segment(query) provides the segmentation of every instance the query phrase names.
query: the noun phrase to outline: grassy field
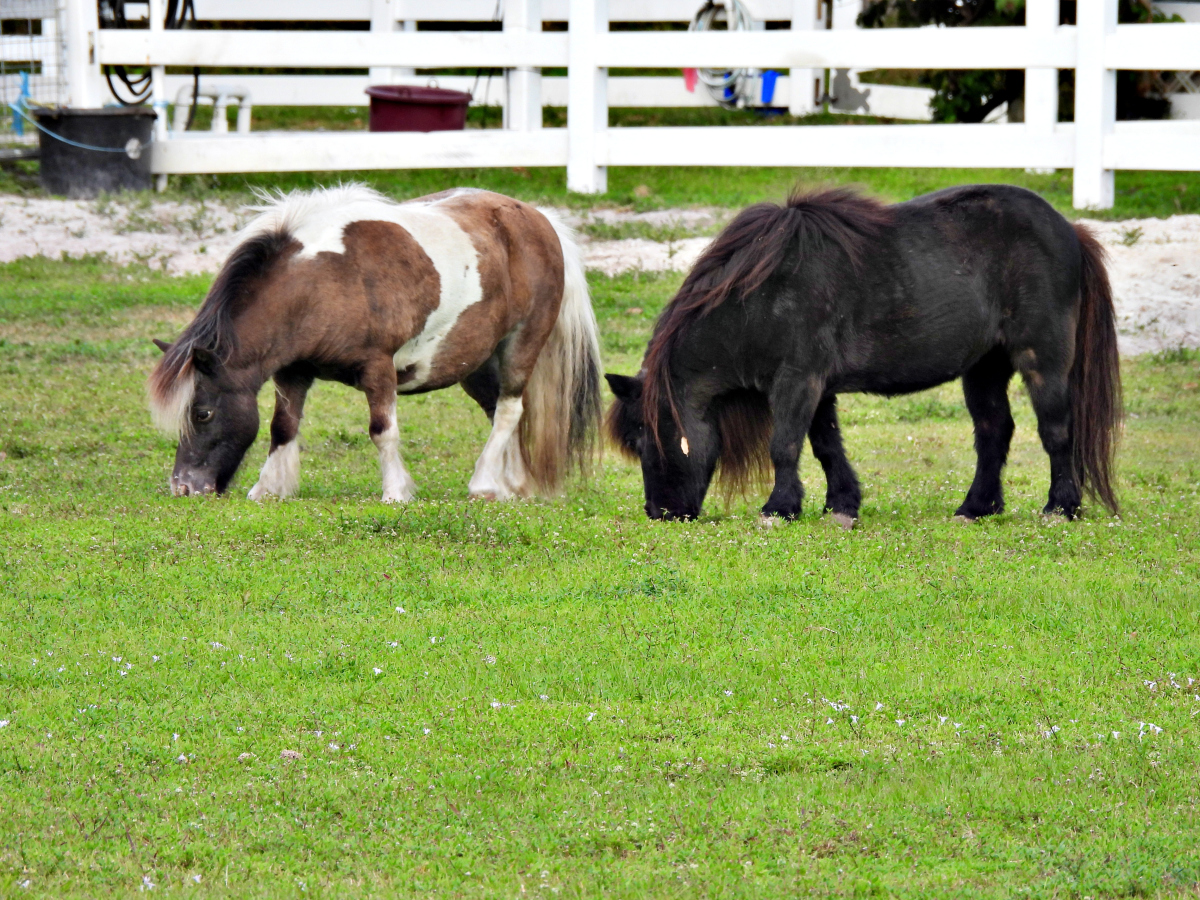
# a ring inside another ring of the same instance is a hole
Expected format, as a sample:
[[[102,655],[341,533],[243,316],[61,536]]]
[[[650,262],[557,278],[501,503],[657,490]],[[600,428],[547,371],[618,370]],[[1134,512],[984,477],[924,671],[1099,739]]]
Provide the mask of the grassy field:
[[[318,385],[305,420],[301,498],[256,506],[242,498],[266,452],[261,436],[228,499],[175,500],[165,490],[174,446],[150,429],[142,383],[157,353],[147,339],[176,334],[207,284],[94,261],[16,263],[0,267],[0,891],[1,896],[94,897],[169,890],[197,897],[784,897],[807,891],[838,896],[971,897],[1193,896],[1200,887],[1200,688],[1199,513],[1200,355],[1189,352],[1125,362],[1129,420],[1119,464],[1125,514],[1064,524],[1041,520],[1048,471],[1023,394],[1014,386],[1018,433],[1007,475],[1009,512],[972,528],[949,521],[971,476],[970,424],[955,386],[900,400],[848,397],[843,414],[847,444],[866,487],[861,528],[844,534],[812,508],[787,528],[760,530],[756,496],[683,526],[644,520],[638,471],[609,454],[602,473],[559,500],[496,505],[465,502],[466,485],[487,421],[458,389],[401,401],[403,451],[421,492],[406,508],[384,507],[362,397],[340,386]],[[652,322],[677,276],[592,279],[609,368],[633,372]],[[824,496],[818,466],[802,462],[810,497]]]

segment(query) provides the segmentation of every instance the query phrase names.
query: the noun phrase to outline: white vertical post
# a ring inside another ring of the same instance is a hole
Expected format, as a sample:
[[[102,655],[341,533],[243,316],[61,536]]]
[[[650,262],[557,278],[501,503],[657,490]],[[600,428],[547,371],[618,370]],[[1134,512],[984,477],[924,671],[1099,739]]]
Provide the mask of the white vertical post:
[[[1107,209],[1114,204],[1114,178],[1112,170],[1103,168],[1103,151],[1105,139],[1114,130],[1116,99],[1116,72],[1105,68],[1104,51],[1106,40],[1115,30],[1117,22],[1117,0],[1088,0],[1077,4],[1077,48],[1075,102],[1075,152],[1073,190],[1073,203],[1076,208]]]
[[[66,0],[65,35],[67,58],[67,105],[74,108],[98,108],[102,103],[100,67],[96,56],[96,40],[99,29],[98,7],[94,0]]]
[[[507,95],[504,111],[504,127],[515,131],[530,131],[542,128],[541,77],[539,68],[523,66],[507,70]],[[504,31],[509,32],[527,32],[540,33],[542,29],[541,8],[540,0],[507,0],[504,11]]]
[[[45,86],[43,90],[43,96],[49,96],[49,87],[54,86],[55,91],[54,102],[59,104],[63,101],[61,81],[63,60],[60,58],[58,22],[57,18],[42,19],[42,33],[47,54],[41,59],[42,73],[45,79]]]
[[[1034,140],[1052,137],[1054,133],[1058,116],[1058,70],[1051,67],[1028,68],[1025,72],[1024,107],[1025,132]],[[1033,37],[1050,37],[1059,26],[1059,0],[1026,0],[1026,29]],[[1047,174],[1054,172],[1053,168],[1038,167],[1034,171]]]
[[[396,0],[371,0],[371,32],[376,33],[390,33],[396,31],[416,31],[416,21],[397,21],[397,15],[399,11]],[[394,83],[401,79],[415,75],[415,69],[410,67],[376,66],[369,69],[370,84],[387,84]]]
[[[604,193],[607,188],[607,167],[599,164],[599,142],[603,140],[608,118],[607,95],[607,70],[597,65],[599,44],[607,38],[608,26],[607,0],[570,0],[570,20],[568,42],[568,149],[567,190],[590,194]]]
[[[816,76],[815,70],[792,68],[789,75],[790,92],[789,111],[791,115],[798,116],[809,114],[815,110],[815,98],[814,83]],[[791,30],[795,32],[816,30],[816,16],[817,0],[792,0],[792,9]]]
[[[156,142],[166,141],[168,137],[168,106],[165,91],[165,66],[155,65],[151,67],[151,103],[156,115],[153,135]],[[157,49],[154,45],[164,32],[164,19],[165,15],[164,0],[148,0],[148,22],[152,51]],[[158,174],[156,178],[156,190],[161,193],[167,189],[168,178],[167,174]],[[214,108],[214,116],[219,111]]]

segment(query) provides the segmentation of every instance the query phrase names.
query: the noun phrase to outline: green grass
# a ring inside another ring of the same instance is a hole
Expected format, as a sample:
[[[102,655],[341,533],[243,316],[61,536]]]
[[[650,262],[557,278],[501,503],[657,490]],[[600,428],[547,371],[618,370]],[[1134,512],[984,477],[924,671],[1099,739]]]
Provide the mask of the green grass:
[[[638,470],[609,454],[603,473],[559,500],[496,505],[465,502],[466,485],[487,421],[456,389],[401,401],[403,451],[421,491],[405,508],[383,506],[362,396],[326,383],[314,390],[302,436],[304,474],[299,500],[255,505],[242,498],[265,454],[261,435],[229,499],[175,500],[165,490],[174,446],[149,428],[142,384],[157,352],[147,338],[175,334],[204,285],[91,261],[0,266],[0,740],[0,896],[129,896],[147,882],[192,896],[697,897],[869,896],[1074,897],[1193,896],[1200,882],[1198,681],[1197,520],[1200,354],[1190,351],[1125,361],[1129,421],[1118,466],[1125,515],[1054,524],[1040,519],[1048,472],[1024,395],[1013,389],[1018,431],[1006,477],[1010,511],[974,528],[949,521],[972,473],[970,424],[954,385],[908,399],[846,398],[845,441],[866,488],[861,527],[844,534],[809,506],[800,522],[764,532],[755,522],[760,495],[682,526],[644,520]],[[608,367],[629,373],[677,276],[592,278]],[[801,466],[811,498],[824,494],[817,468],[807,455]]]
[[[455,185],[491,189],[528,201],[581,208],[624,207],[640,210],[697,206],[740,207],[766,199],[779,200],[794,186],[811,188],[849,184],[893,203],[958,184],[995,182],[1017,184],[1038,192],[1066,216],[1117,219],[1200,213],[1200,173],[1123,171],[1116,173],[1116,200],[1112,210],[1081,213],[1071,206],[1072,176],[1069,170],[1045,176],[1012,169],[939,168],[809,168],[731,166],[714,167],[611,167],[608,192],[599,198],[566,192],[564,168],[509,168],[240,174],[172,177],[168,197],[211,200],[216,195],[236,204],[250,200],[252,188],[306,189],[346,181],[361,181],[397,198],[414,198]],[[864,124],[882,121],[868,117],[818,114],[800,119],[716,108],[676,109],[611,109],[610,124],[615,127],[707,125]],[[255,107],[255,129],[341,130],[365,128],[366,106],[346,108],[305,108]],[[0,193],[39,194],[35,163],[10,163],[0,169]],[[470,109],[470,127],[500,127],[498,107]],[[543,115],[548,126],[565,126],[564,110],[549,107]],[[207,128],[212,109],[201,107],[195,127]]]

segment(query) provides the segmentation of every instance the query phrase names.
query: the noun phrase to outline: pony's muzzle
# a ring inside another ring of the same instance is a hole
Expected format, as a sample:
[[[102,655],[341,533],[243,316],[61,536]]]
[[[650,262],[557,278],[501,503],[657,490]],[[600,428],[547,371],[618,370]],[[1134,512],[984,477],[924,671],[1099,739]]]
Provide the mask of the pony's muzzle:
[[[176,496],[203,495],[217,492],[215,480],[195,472],[184,471],[173,473],[169,481],[172,494]]]

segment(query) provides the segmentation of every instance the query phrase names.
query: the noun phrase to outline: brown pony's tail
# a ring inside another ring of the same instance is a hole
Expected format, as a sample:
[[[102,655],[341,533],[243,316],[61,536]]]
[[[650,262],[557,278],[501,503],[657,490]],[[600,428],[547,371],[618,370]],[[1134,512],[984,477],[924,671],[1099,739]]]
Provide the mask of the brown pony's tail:
[[[601,416],[601,370],[598,327],[592,308],[581,254],[571,230],[549,210],[539,210],[552,224],[560,242],[564,266],[564,291],[558,318],[532,372],[524,393],[524,410],[519,429],[520,451],[539,493],[552,494],[558,491],[567,473],[573,468],[585,474],[599,451],[598,428]]]
[[[1075,358],[1070,374],[1072,439],[1074,467],[1083,489],[1115,513],[1119,510],[1113,483],[1114,456],[1123,416],[1117,337],[1111,288],[1105,265],[1105,251],[1091,231],[1077,223],[1074,227],[1079,240],[1082,257],[1080,307],[1076,330]]]

